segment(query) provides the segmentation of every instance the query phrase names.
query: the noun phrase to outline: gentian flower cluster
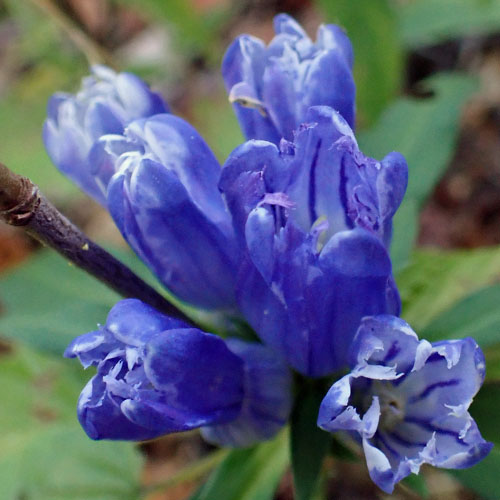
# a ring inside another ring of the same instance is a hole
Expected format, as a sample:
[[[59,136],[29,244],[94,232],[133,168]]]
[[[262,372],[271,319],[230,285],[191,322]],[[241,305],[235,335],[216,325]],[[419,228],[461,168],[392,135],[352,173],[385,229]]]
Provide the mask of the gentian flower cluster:
[[[411,473],[418,473],[421,465],[426,463],[445,468],[465,468],[475,464],[489,453],[493,445],[482,438],[474,421],[467,411],[485,376],[485,360],[480,348],[472,338],[458,340],[430,343],[425,340],[420,341],[409,325],[401,319],[391,316],[376,316],[363,319],[352,346],[352,371],[332,386],[320,406],[318,424],[322,429],[332,432],[343,430],[350,432],[362,443],[371,479],[385,491],[391,493],[396,483]]]
[[[208,146],[195,129],[185,121],[171,114],[160,114],[133,122],[123,136],[105,135],[93,148],[95,167],[99,172],[113,169],[117,172],[111,177],[107,186],[107,203],[109,211],[126,240],[136,252],[150,267],[164,284],[180,299],[202,308],[224,310],[231,313],[236,310],[235,290],[239,253],[230,214],[218,189],[218,183],[221,167]]]
[[[224,340],[219,337],[188,326],[182,322],[164,315],[135,299],[125,299],[115,305],[109,314],[105,325],[98,330],[77,337],[66,350],[65,357],[78,357],[84,367],[97,366],[97,373],[83,390],[78,403],[78,419],[88,435],[94,439],[147,440],[169,433],[201,428],[206,438],[215,443],[227,446],[245,446],[270,437],[285,423],[290,409],[290,374],[284,363],[267,347],[234,339]]]
[[[155,114],[168,112],[168,106],[159,95],[151,91],[143,81],[131,73],[116,73],[107,67],[95,65],[92,69],[92,75],[83,80],[81,90],[75,95],[59,92],[52,96],[48,104],[48,117],[44,125],[43,137],[47,152],[56,166],[83,190],[99,202],[106,206],[106,188],[111,172],[107,172],[104,178],[95,171],[89,154],[93,144],[103,135],[116,133],[121,135],[127,125],[138,118],[150,116]]]
[[[346,365],[348,347],[363,316],[371,314],[400,314],[400,300],[392,275],[391,264],[386,248],[391,229],[391,219],[403,196],[407,181],[407,168],[403,157],[395,153],[388,155],[381,163],[366,157],[359,150],[351,129],[342,117],[329,107],[311,107],[306,117],[306,122],[296,131],[294,143],[282,141],[280,148],[266,141],[249,141],[235,150],[224,165],[220,185],[232,213],[236,231],[245,246],[245,257],[241,266],[237,292],[238,302],[244,316],[263,340],[281,353],[298,372],[311,376],[322,376],[330,374]]]
[[[222,72],[226,87],[245,136],[249,139],[261,139],[277,143],[283,138],[292,141],[294,131],[304,122],[309,106],[324,105],[336,109],[353,128],[355,119],[355,87],[352,73],[353,53],[351,43],[343,30],[337,25],[322,25],[318,30],[316,43],[312,42],[300,25],[285,14],[275,16],[274,25],[276,35],[268,47],[259,39],[246,35],[237,38],[227,50],[222,65]]]
[[[319,409],[318,425],[327,432],[346,431],[363,446],[371,478],[385,491],[391,492],[395,484],[424,463],[455,468],[472,466],[490,451],[467,410],[484,377],[485,365],[481,350],[472,339],[434,343],[421,340],[399,317],[401,305],[388,251],[392,232],[392,218],[404,197],[409,169],[403,156],[393,151],[380,161],[365,156],[359,149],[354,132],[355,91],[352,74],[353,53],[348,38],[339,26],[321,26],[314,43],[294,20],[284,14],[275,18],[276,35],[269,45],[248,35],[238,38],[227,51],[222,68],[229,96],[248,141],[236,148],[221,166],[199,133],[186,121],[168,112],[168,106],[137,77],[98,66],[77,95],[58,94],[50,101],[44,136],[47,149],[56,166],[107,208],[125,239],[171,293],[185,303],[249,323],[262,343],[222,338],[166,316],[133,298],[121,301],[110,311],[105,325],[74,340],[65,353],[98,370],[81,393],[77,417],[92,439],[143,440],[199,427],[206,440],[225,446],[248,446],[274,436],[287,421],[292,404],[290,368],[308,377],[337,376]]]

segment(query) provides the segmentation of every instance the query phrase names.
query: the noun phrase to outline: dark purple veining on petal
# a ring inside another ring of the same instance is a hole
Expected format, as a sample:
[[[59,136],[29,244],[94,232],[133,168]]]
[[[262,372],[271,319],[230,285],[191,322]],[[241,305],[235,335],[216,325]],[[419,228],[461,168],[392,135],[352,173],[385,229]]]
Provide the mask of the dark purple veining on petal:
[[[405,422],[416,425],[430,432],[434,432],[438,434],[451,436],[455,438],[456,442],[460,445],[465,446],[469,446],[460,437],[460,433],[447,429],[443,429],[434,425],[429,420],[412,417],[406,417],[404,420]]]
[[[484,369],[484,358],[478,345],[471,339],[453,340],[432,344],[430,353],[428,341],[408,338],[409,325],[399,318],[383,315],[363,319],[354,346],[358,359],[351,372],[331,387],[320,406],[318,421],[319,427],[330,432],[346,430],[363,445],[371,478],[385,493],[392,493],[395,485],[411,473],[417,473],[423,464],[460,469],[473,466],[487,455],[493,445],[482,438],[476,424],[467,410],[471,402],[471,392],[477,392],[479,384],[464,388],[464,381],[469,379],[482,381]],[[379,398],[380,408],[368,417],[367,412],[352,411],[352,407],[365,409],[368,404],[368,394],[372,398]],[[453,362],[454,370],[446,370],[446,357],[439,353],[448,347],[458,358]],[[366,379],[373,380],[372,387],[367,391],[359,382]],[[426,363],[439,361],[445,364],[437,371]],[[350,384],[350,398],[344,402],[343,398],[346,393],[346,384]],[[394,369],[405,374],[394,381]],[[458,364],[460,375],[454,376]],[[373,328],[373,322],[378,323],[377,328]],[[397,367],[392,364],[399,359]],[[354,404],[361,400],[361,406]],[[428,356],[421,359],[425,352]],[[390,391],[398,386],[397,391]]]
[[[311,225],[318,219],[315,206],[316,202],[316,171],[318,159],[322,141],[319,139],[315,147],[314,154],[311,165],[310,169],[309,178],[309,194],[308,198],[310,219]]]
[[[392,360],[400,353],[401,349],[398,343],[396,342],[395,342],[391,344],[391,346],[387,352],[386,356],[384,357],[383,362],[384,364]]]
[[[345,160],[346,156],[345,153],[342,157],[340,164],[339,194],[341,203],[344,210],[344,214],[345,223],[348,228],[354,228],[354,224],[349,215],[348,199],[347,188],[347,180]]]
[[[419,447],[423,448],[426,446],[427,442],[414,442],[410,440],[403,437],[393,430],[388,436],[391,439],[401,445],[407,447]]]
[[[412,404],[426,398],[435,390],[441,388],[455,386],[461,383],[460,379],[451,379],[447,381],[442,381],[431,384],[424,389],[420,394],[409,398],[408,403]]]
[[[382,434],[381,432],[377,432],[375,436],[375,441],[377,445],[381,445],[385,447],[390,453],[396,457],[400,457],[400,454],[394,449],[389,444],[386,439]]]
[[[442,354],[436,353],[430,354],[432,355],[427,358],[426,363],[433,362],[431,363],[438,362],[445,362],[445,359]]]

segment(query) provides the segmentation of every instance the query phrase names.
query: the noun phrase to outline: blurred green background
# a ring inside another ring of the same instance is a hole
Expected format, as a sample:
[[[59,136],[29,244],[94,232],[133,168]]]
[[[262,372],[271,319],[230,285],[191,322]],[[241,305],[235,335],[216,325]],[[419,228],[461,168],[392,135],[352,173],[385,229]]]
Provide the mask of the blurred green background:
[[[114,251],[149,281],[153,279],[128,251],[106,212],[84,196],[52,166],[43,148],[41,133],[48,96],[57,90],[76,91],[91,62],[104,62],[117,69],[135,71],[163,94],[175,113],[194,123],[221,160],[243,140],[225,92],[219,70],[224,49],[236,35],[246,32],[268,41],[273,37],[272,16],[281,11],[295,15],[312,37],[321,22],[337,22],[345,28],[354,46],[357,90],[357,135],[364,153],[379,158],[396,149],[408,159],[411,179],[406,197],[395,219],[392,259],[404,305],[403,316],[421,336],[431,340],[474,336],[485,351],[488,363],[487,382],[471,409],[485,437],[499,444],[500,432],[494,420],[500,408],[500,125],[500,0],[0,0],[0,161],[36,182],[57,207],[91,236]],[[76,421],[76,399],[89,374],[60,356],[72,337],[96,328],[119,297],[54,254],[40,248],[17,230],[1,225],[0,230],[0,428],[0,500],[103,500],[200,498],[211,500],[289,500],[293,496],[286,433],[254,449],[229,453],[210,450],[195,433],[170,437],[140,446],[124,443],[94,443],[86,437]],[[499,498],[496,475],[500,469],[500,452],[496,447],[486,460],[472,469],[451,474],[429,470],[397,489],[394,498]],[[369,499],[384,497],[369,481],[363,464],[338,452],[326,461],[314,498]],[[199,482],[220,463],[204,487],[197,489]]]

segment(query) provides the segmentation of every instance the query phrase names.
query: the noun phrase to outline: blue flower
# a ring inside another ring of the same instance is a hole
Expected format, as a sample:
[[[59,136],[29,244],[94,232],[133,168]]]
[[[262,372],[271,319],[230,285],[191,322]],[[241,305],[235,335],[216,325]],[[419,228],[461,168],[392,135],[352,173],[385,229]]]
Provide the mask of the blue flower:
[[[65,357],[78,357],[84,367],[97,366],[97,373],[84,388],[78,401],[78,418],[85,431],[93,439],[148,440],[165,434],[203,427],[203,434],[213,442],[227,446],[247,446],[275,435],[287,420],[291,404],[289,372],[284,363],[265,347],[233,339],[227,341],[184,324],[180,321],[166,316],[135,299],[126,299],[116,304],[110,312],[104,327],[76,338],[66,350]]]
[[[105,196],[107,183],[113,171],[96,172],[88,156],[93,144],[104,134],[121,134],[126,126],[133,120],[168,111],[168,107],[159,95],[151,91],[141,79],[130,73],[117,73],[104,66],[92,66],[92,75],[84,79],[81,90],[75,95],[60,92],[51,97],[48,104],[48,117],[44,124],[43,137],[48,154],[59,170],[71,179],[83,190],[105,206]]]
[[[223,446],[230,446],[245,447],[262,440],[272,438],[283,426],[287,422],[291,408],[291,377],[285,361],[280,358],[270,349],[260,344],[247,342],[237,339],[227,339],[226,344],[230,351],[239,356],[244,361],[244,371],[243,382],[245,390],[245,395],[239,415],[233,420],[227,423],[202,427],[201,432],[202,436],[209,442]]]
[[[180,299],[205,309],[235,310],[235,280],[239,255],[230,215],[218,189],[221,167],[208,146],[195,129],[182,119],[170,114],[163,114],[131,123],[123,136],[103,136],[92,152],[96,167],[100,170],[114,169],[117,173],[109,180],[107,195],[108,208],[122,234],[134,250],[151,268],[162,282]]]
[[[333,25],[321,25],[318,30],[316,43],[312,42],[297,22],[285,14],[279,14],[274,20],[276,36],[267,47],[260,39],[246,35],[238,37],[227,50],[222,65],[222,72],[228,92],[241,126],[247,139],[262,139],[278,144],[281,138],[292,140],[294,131],[304,122],[308,108],[317,105],[325,105],[336,109],[354,128],[355,102],[355,87],[352,74],[353,52],[349,39],[340,27]]]
[[[352,348],[354,369],[331,387],[320,406],[318,425],[326,431],[333,432],[341,430],[348,431],[362,443],[371,479],[385,492],[391,493],[396,483],[412,473],[418,473],[421,465],[425,463],[444,468],[464,468],[472,466],[488,454],[493,445],[482,438],[476,424],[467,410],[483,382],[485,373],[485,361],[481,350],[472,338],[432,343],[420,340],[407,323],[396,317],[382,315],[363,319]]]
[[[324,376],[347,365],[348,349],[363,316],[384,313],[399,314],[400,306],[399,296],[392,275],[391,264],[386,248],[390,240],[391,220],[404,194],[407,181],[407,165],[402,155],[393,152],[379,162],[364,156],[359,150],[352,132],[345,120],[330,107],[310,108],[306,122],[297,132],[295,142],[282,141],[280,148],[266,141],[249,141],[235,150],[224,165],[220,185],[232,214],[238,240],[245,249],[245,258],[240,268],[237,286],[237,297],[241,311],[260,337],[284,356],[297,371],[310,376]]]

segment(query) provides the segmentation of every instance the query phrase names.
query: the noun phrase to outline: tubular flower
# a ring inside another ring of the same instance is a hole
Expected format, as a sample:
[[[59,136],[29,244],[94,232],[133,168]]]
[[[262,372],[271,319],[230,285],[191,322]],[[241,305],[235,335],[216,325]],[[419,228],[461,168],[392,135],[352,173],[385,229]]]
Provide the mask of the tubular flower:
[[[294,131],[304,122],[308,108],[317,105],[326,105],[335,109],[354,127],[355,89],[352,72],[353,55],[351,43],[342,29],[335,25],[323,25],[318,28],[316,44],[312,42],[298,23],[283,13],[274,18],[275,37],[267,47],[260,39],[246,35],[238,37],[227,50],[222,65],[222,74],[240,124],[247,139],[262,139],[278,144],[281,138],[292,140]]]
[[[46,149],[51,159],[57,168],[97,201],[105,206],[106,187],[112,172],[94,172],[93,163],[88,156],[93,144],[104,134],[122,134],[125,127],[133,120],[168,111],[168,107],[159,95],[151,91],[141,79],[130,73],[116,73],[108,67],[96,65],[92,67],[92,75],[83,79],[81,90],[75,95],[60,92],[51,97],[48,104],[48,117],[44,124],[43,137]]]
[[[365,157],[359,150],[351,130],[343,118],[330,107],[310,108],[306,122],[297,132],[294,144],[282,140],[280,148],[265,141],[249,141],[234,151],[225,164],[220,184],[232,214],[237,236],[246,253],[238,276],[237,297],[241,311],[260,337],[284,356],[297,371],[310,376],[324,376],[346,365],[348,348],[363,316],[383,313],[398,314],[400,307],[399,295],[393,280],[390,260],[385,247],[390,241],[391,219],[403,197],[407,180],[407,167],[403,157],[393,152],[380,162]]]
[[[273,436],[286,422],[290,409],[290,379],[287,367],[265,347],[236,340],[225,341],[214,335],[203,332],[164,315],[135,299],[126,299],[118,303],[110,312],[104,327],[76,338],[66,350],[65,357],[78,357],[84,367],[97,366],[97,373],[84,388],[78,401],[78,419],[91,439],[145,440],[155,438],[165,434],[203,427],[206,436],[219,444],[227,446],[246,446]],[[265,380],[272,381],[273,386],[266,386]]]
[[[464,468],[472,466],[488,454],[493,445],[482,438],[476,424],[467,410],[483,382],[485,373],[484,357],[478,345],[472,338],[439,342],[431,344],[425,340],[420,341],[408,324],[399,318],[383,315],[365,318],[362,322],[353,345],[353,370],[331,386],[320,407],[318,424],[322,429],[332,432],[340,430],[348,431],[362,443],[371,479],[383,490],[391,494],[396,483],[411,473],[418,473],[420,466],[425,463],[444,468]]]
[[[196,130],[183,120],[170,114],[161,114],[150,118],[133,122],[127,129],[125,136],[103,136],[92,152],[97,170],[117,170],[108,185],[107,202],[108,208],[122,234],[134,250],[152,269],[163,283],[179,298],[201,308],[235,310],[235,278],[239,255],[230,216],[217,186],[221,169],[214,155]]]

